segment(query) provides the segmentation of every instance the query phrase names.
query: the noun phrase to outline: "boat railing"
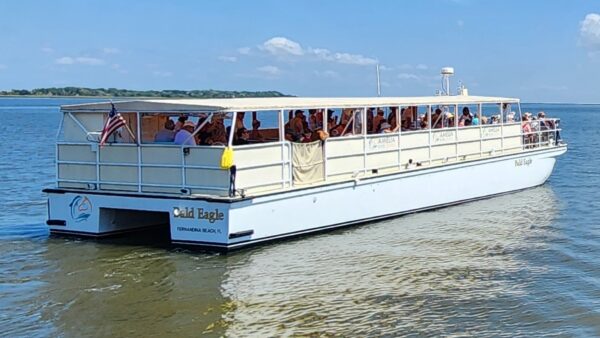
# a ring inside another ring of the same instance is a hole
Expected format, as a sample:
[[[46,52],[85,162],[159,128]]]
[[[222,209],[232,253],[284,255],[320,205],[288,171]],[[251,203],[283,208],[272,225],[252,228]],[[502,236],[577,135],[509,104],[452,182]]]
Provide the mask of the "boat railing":
[[[536,148],[556,146],[560,137],[559,119],[543,119],[532,125],[531,132],[524,132],[522,122],[396,132],[385,134],[368,134],[328,138],[319,144],[323,153],[322,176],[315,184],[356,179],[386,173],[400,172],[426,166],[440,166],[448,163],[466,161],[526,151]],[[153,193],[230,196],[232,187],[232,172],[219,167],[224,146],[179,146],[171,144],[147,143],[114,143],[101,147],[95,142],[88,141],[86,130],[82,127],[83,133],[77,137],[57,142],[57,183],[59,187],[95,190],[106,190]],[[287,140],[234,146],[236,171],[235,186],[239,194],[258,193],[304,186],[300,181],[295,179],[292,161],[294,145]]]

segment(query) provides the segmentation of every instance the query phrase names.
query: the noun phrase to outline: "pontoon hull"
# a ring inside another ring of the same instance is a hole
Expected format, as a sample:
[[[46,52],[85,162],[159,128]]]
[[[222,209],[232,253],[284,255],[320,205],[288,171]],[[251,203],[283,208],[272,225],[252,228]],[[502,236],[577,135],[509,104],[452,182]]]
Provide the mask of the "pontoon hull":
[[[215,200],[190,197],[153,196],[53,189],[46,190],[49,196],[49,226],[52,233],[70,234],[95,237],[113,234],[168,222],[170,226],[171,241],[176,244],[196,246],[217,250],[228,250],[272,240],[301,235],[399,215],[424,210],[446,206],[537,186],[543,184],[551,174],[557,157],[566,151],[566,146],[553,148],[429,168],[425,167],[399,173],[367,178],[315,187],[235,200]]]

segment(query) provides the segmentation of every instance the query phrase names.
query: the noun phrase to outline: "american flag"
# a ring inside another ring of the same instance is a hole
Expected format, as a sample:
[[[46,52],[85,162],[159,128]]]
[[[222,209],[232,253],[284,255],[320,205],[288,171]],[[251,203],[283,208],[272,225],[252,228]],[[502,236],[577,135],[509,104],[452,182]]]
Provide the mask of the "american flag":
[[[101,133],[100,142],[100,146],[102,147],[113,133],[120,128],[126,125],[125,119],[117,111],[113,103],[110,103],[112,107],[107,120]]]

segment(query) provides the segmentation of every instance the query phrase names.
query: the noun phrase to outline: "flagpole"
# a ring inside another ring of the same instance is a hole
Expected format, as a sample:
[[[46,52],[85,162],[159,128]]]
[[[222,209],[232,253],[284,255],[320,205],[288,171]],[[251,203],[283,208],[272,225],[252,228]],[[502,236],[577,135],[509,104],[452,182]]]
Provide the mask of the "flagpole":
[[[136,145],[139,145],[139,142],[138,144],[137,139],[132,131],[129,126],[128,123],[125,123],[126,130],[127,130],[129,134],[132,138]],[[114,104],[111,98],[110,100],[111,106],[115,107],[114,106]],[[128,120],[127,122],[129,122]]]

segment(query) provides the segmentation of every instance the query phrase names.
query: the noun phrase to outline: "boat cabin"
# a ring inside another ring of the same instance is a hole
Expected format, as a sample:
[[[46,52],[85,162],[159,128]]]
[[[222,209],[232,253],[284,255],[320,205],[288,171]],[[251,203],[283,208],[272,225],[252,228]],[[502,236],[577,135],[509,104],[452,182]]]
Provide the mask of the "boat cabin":
[[[269,98],[142,100],[114,102],[114,112],[124,118],[124,124],[101,142],[106,123],[112,108],[111,103],[94,103],[62,106],[63,116],[56,146],[57,188],[140,194],[183,195],[223,199],[236,199],[372,177],[516,153],[534,148],[554,146],[558,139],[558,120],[549,119],[534,124],[521,114],[519,100],[512,98],[465,96],[453,96],[369,98]],[[222,165],[225,152],[233,165]]]

